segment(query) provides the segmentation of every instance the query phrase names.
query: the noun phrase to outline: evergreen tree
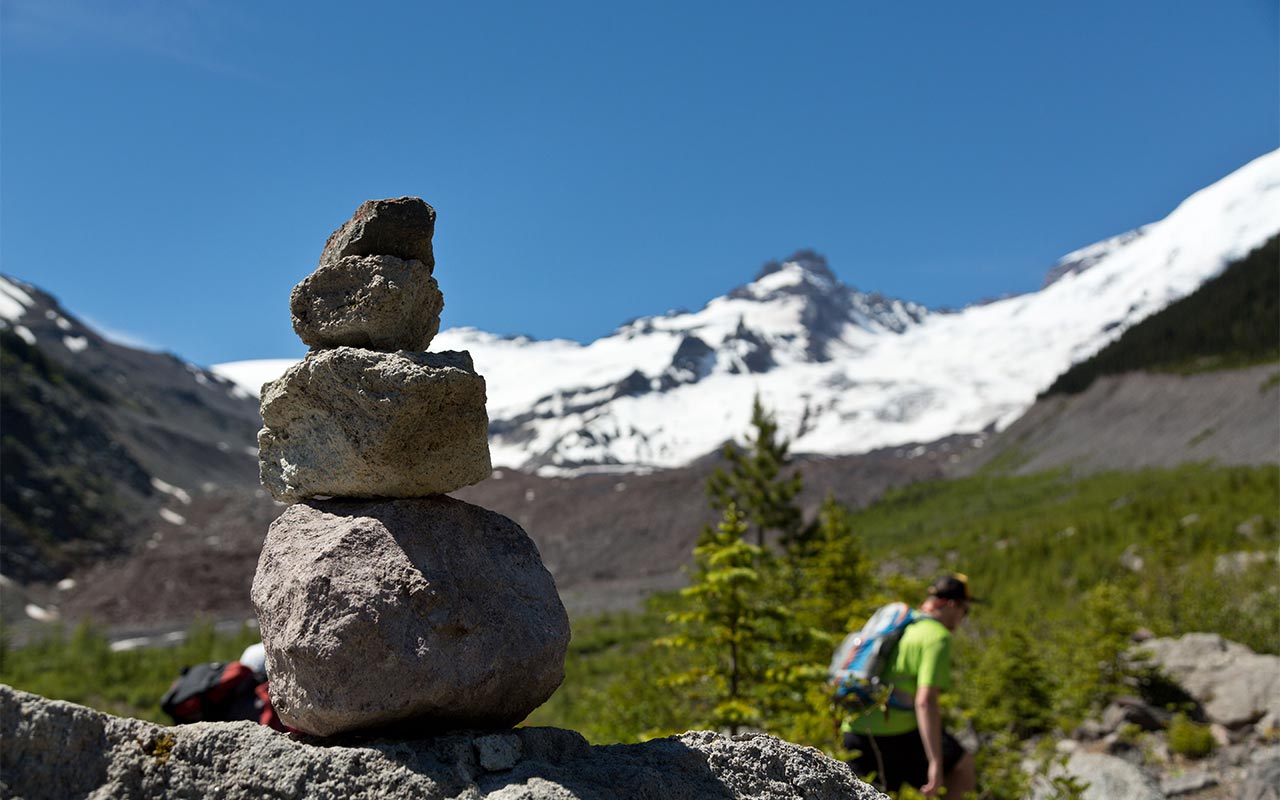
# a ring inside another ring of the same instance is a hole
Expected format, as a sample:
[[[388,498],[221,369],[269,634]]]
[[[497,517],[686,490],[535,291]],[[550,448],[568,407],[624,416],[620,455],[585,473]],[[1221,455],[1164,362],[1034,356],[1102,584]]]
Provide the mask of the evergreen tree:
[[[795,601],[800,623],[827,634],[830,640],[837,638],[870,613],[866,601],[876,584],[873,569],[860,537],[854,531],[849,510],[828,493],[821,506],[812,533],[798,546],[794,562],[795,582],[804,588]]]
[[[746,515],[757,547],[764,547],[768,531],[778,531],[784,549],[788,549],[804,535],[803,516],[795,501],[802,488],[802,478],[798,470],[791,471],[789,476],[783,475],[792,462],[788,453],[789,443],[779,436],[778,426],[772,415],[766,412],[757,394],[753,401],[751,424],[754,432],[748,435],[748,447],[745,451],[730,443],[726,445],[724,453],[729,469],[717,468],[708,479],[707,489],[713,509],[724,513],[732,504]]]
[[[765,718],[760,704],[764,681],[774,656],[771,642],[778,640],[787,612],[772,601],[764,583],[774,560],[766,549],[745,542],[746,518],[731,502],[718,526],[705,528],[694,551],[695,566],[691,585],[680,592],[688,607],[667,617],[681,632],[658,643],[690,650],[696,665],[668,680],[668,685],[682,687],[704,703],[705,724],[737,734],[743,727],[759,727]]]
[[[1016,742],[1047,731],[1052,727],[1055,687],[1041,653],[1037,638],[1023,627],[1011,627],[998,634],[982,645],[982,656],[976,668],[968,674],[962,687],[969,708],[973,709],[975,726],[981,731],[996,734],[1010,734]]]
[[[1138,619],[1128,605],[1125,592],[1113,584],[1101,583],[1086,593],[1081,604],[1081,624],[1074,636],[1060,637],[1056,643],[1067,651],[1057,662],[1066,670],[1059,678],[1060,688],[1058,706],[1064,713],[1063,728],[1069,729],[1093,712],[1100,711],[1112,697],[1133,692],[1132,683],[1145,666],[1144,660],[1129,656],[1132,649],[1131,635],[1138,626]]]

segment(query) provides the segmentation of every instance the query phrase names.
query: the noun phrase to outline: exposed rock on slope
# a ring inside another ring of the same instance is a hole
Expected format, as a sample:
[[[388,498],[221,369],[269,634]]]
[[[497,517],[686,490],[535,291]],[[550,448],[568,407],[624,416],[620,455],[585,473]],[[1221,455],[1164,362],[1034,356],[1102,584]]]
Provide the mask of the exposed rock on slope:
[[[1158,638],[1144,643],[1143,648],[1151,652],[1154,661],[1185,687],[1198,702],[1202,703],[1208,719],[1231,730],[1253,726],[1259,737],[1271,737],[1280,732],[1280,656],[1253,653],[1247,646],[1226,640],[1214,633],[1188,633],[1179,638]]]
[[[633,608],[652,592],[682,587],[687,579],[682,572],[702,524],[717,521],[706,500],[705,481],[715,462],[708,460],[689,468],[642,475],[586,475],[573,478],[544,477],[503,470],[490,479],[457,491],[453,496],[507,515],[531,534],[567,607],[574,613]],[[57,602],[66,618],[91,618],[106,625],[185,626],[192,615],[246,619],[254,616],[248,591],[267,527],[283,509],[263,491],[227,491],[198,496],[183,511],[187,524],[180,529],[169,526],[129,559],[105,562],[76,574],[76,586],[58,594]],[[847,505],[864,507],[887,489],[942,476],[943,465],[969,445],[958,437],[931,447],[896,448],[858,456],[809,460],[800,464],[807,488],[800,501],[810,516],[828,491]]]
[[[58,579],[76,567],[124,550],[156,531],[182,527],[187,505],[207,489],[254,485],[255,436],[259,424],[256,402],[238,385],[170,355],[143,351],[109,342],[63,309],[54,298],[29,285],[0,275],[0,356],[3,360],[2,426],[4,433],[4,472],[0,508],[6,543],[0,554],[0,572],[20,582]]]
[[[322,747],[253,723],[202,723],[174,728],[110,716],[82,707],[0,687],[0,795],[28,800],[51,800],[85,796],[118,798],[201,797],[254,800],[264,797],[389,798],[527,800],[589,800],[613,798],[808,800],[857,800],[885,797],[857,779],[850,768],[810,748],[802,748],[765,735],[745,735],[729,740],[709,732],[694,732],[637,745],[592,747],[576,732],[546,728],[526,728],[500,732],[466,732],[415,740],[362,740]]]
[[[1244,369],[1190,375],[1135,373],[1100,378],[1081,394],[1044,396],[1016,422],[958,465],[957,472],[965,475],[991,463],[1001,465],[1023,475],[1067,465],[1081,472],[1175,466],[1186,462],[1213,461],[1225,465],[1256,465],[1280,462],[1280,419],[1275,411],[1280,400],[1280,365],[1274,364]]]
[[[1280,331],[1276,326],[1280,279],[1275,266],[1280,255],[1280,237],[1273,237],[1190,294],[1137,324],[1093,357],[1065,371],[1022,417],[957,468],[963,474],[993,463],[1025,474],[1066,465],[1083,472],[1173,466],[1190,461],[1214,461],[1226,465],[1254,465],[1280,462],[1280,417],[1276,413],[1280,392],[1280,360],[1252,368],[1183,374],[1185,368],[1257,364],[1280,355]]]
[[[583,475],[575,477],[543,477],[516,471],[501,471],[482,483],[459,490],[454,496],[508,515],[532,534],[570,612],[588,612],[637,607],[649,593],[683,587],[688,579],[683,571],[703,524],[715,524],[718,515],[707,504],[705,481],[719,459],[705,459],[690,467],[641,475]],[[826,493],[853,507],[864,507],[889,489],[942,476],[943,464],[968,447],[968,439],[958,437],[935,445],[888,449],[857,456],[800,461],[806,489],[800,500],[807,516],[813,516]]]

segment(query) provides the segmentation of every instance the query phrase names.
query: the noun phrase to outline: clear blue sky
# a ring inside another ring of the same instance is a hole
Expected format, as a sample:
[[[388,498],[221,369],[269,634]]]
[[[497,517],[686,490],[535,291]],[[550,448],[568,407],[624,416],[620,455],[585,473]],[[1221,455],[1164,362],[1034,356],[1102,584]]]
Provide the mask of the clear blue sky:
[[[417,194],[438,208],[436,273],[446,297],[444,325],[590,341],[630,318],[700,304],[750,279],[761,263],[807,246],[823,252],[844,282],[938,306],[1036,289],[1053,260],[1067,251],[1164,216],[1183,197],[1280,144],[1277,4],[1272,0],[1201,2],[647,2],[279,2],[203,0],[0,0],[0,270],[44,287],[90,322],[202,363],[303,354],[288,320],[287,294],[314,266],[327,235],[368,198]]]

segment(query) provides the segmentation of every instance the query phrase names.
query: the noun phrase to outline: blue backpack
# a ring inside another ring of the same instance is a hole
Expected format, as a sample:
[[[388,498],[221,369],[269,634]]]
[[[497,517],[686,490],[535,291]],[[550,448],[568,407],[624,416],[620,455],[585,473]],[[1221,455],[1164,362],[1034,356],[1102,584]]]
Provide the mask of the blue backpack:
[[[873,614],[860,631],[850,633],[836,650],[828,670],[828,685],[832,691],[832,699],[837,705],[850,710],[863,710],[878,706],[885,702],[884,693],[888,691],[887,705],[893,708],[911,708],[911,698],[904,699],[894,694],[891,686],[882,685],[882,674],[890,662],[894,649],[908,626],[921,616],[904,602],[895,602],[882,607]]]

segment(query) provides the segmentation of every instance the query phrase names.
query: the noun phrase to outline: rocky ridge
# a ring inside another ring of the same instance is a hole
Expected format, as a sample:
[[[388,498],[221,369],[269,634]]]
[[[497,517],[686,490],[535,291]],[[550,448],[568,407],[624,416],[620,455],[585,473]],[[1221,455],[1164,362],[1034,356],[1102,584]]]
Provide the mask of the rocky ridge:
[[[150,352],[112,342],[75,317],[53,297],[31,285],[0,274],[0,427],[4,433],[4,467],[0,489],[0,526],[4,532],[4,547],[0,549],[0,574],[18,583],[57,582],[77,569],[129,551],[142,540],[176,531],[185,519],[192,501],[209,492],[254,486],[254,435],[259,425],[256,403],[237,384],[166,353]],[[2,613],[7,622],[22,616],[23,604],[5,603]]]
[[[550,728],[523,728],[505,732],[463,731],[428,738],[368,739],[320,742],[251,723],[198,723],[174,728],[114,717],[74,704],[52,701],[0,685],[0,795],[23,800],[63,800],[70,797],[116,798],[201,797],[252,800],[265,797],[364,798],[371,800],[412,797],[428,800],[612,800],[616,798],[804,800],[868,800],[885,797],[857,778],[849,767],[818,752],[760,734],[724,738],[712,732],[693,732],[636,745],[591,746],[576,732]]]

